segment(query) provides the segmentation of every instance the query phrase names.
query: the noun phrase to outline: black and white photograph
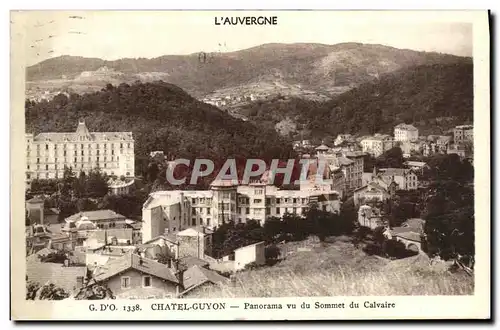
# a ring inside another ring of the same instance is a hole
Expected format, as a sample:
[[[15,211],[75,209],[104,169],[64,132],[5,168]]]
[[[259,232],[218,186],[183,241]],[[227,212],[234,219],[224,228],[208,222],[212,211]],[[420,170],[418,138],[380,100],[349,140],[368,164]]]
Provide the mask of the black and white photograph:
[[[490,289],[489,210],[489,61],[488,12],[437,12],[223,11],[27,11],[11,12],[11,44],[12,86],[17,96],[12,107],[11,159],[12,201],[12,279],[20,290],[12,299],[25,309],[12,310],[13,318],[42,317],[43,310],[52,310],[50,318],[74,317],[44,306],[74,306],[75,314],[88,319],[165,318],[168,312],[180,319],[218,318],[213,313],[235,313],[233,319],[296,318],[302,313],[318,313],[318,319],[331,317],[362,318],[366,315],[413,314],[410,299],[452,299],[433,305],[433,317],[468,318],[450,306],[459,301],[488,301]],[[473,317],[488,317],[488,306],[477,304]]]

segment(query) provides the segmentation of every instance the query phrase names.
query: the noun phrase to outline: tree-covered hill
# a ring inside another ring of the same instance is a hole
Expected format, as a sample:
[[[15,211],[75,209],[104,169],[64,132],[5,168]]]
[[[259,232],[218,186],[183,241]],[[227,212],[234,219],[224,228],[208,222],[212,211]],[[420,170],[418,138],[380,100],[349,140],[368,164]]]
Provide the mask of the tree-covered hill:
[[[151,151],[162,150],[172,158],[207,158],[217,160],[234,157],[271,159],[276,158],[286,159],[294,154],[290,146],[280,139],[275,131],[257,128],[254,124],[236,119],[215,107],[197,101],[177,86],[162,82],[146,83],[136,83],[131,85],[123,84],[116,86],[109,85],[101,91],[82,95],[73,94],[67,97],[61,93],[49,102],[45,101],[38,103],[26,101],[26,131],[35,133],[44,132],[61,132],[74,131],[79,119],[84,119],[90,131],[132,131],[134,135],[136,159],[146,157]]]
[[[327,102],[319,102],[295,99],[276,98],[270,101],[255,102],[240,108],[239,112],[255,122],[270,127],[282,120],[289,118],[298,124],[298,128],[311,133],[312,137],[321,137],[343,133],[358,134],[380,132],[391,133],[394,126],[402,122],[413,123],[424,134],[435,133],[449,128],[458,123],[471,122],[473,118],[473,65],[465,63],[440,64],[417,66],[400,70],[381,76],[378,80],[363,84]]]

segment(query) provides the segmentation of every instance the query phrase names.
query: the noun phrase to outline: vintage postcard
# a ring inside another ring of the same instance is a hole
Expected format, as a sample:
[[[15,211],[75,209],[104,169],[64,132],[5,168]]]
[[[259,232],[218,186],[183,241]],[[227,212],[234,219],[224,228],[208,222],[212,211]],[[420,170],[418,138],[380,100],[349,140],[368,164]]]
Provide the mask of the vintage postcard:
[[[310,11],[11,11],[11,316],[13,320],[259,320],[490,319],[490,151],[489,20],[488,11]]]

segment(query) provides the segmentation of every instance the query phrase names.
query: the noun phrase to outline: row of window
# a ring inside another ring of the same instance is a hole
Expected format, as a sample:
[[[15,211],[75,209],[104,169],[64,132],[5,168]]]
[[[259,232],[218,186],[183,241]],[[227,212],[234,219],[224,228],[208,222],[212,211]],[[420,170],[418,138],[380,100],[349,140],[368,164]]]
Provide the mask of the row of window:
[[[52,144],[54,145],[45,144],[45,150],[49,150],[49,146],[53,146],[53,149],[56,150],[60,148],[62,149],[66,149],[68,144]],[[108,146],[112,149],[116,148],[115,147],[115,143],[110,143],[112,144],[102,144],[102,149],[106,149],[109,147]],[[101,145],[97,143],[98,144],[86,144],[88,149],[90,149],[92,145],[93,146],[97,149],[101,149],[100,148]],[[132,144],[127,142],[126,147],[127,148],[131,148]],[[120,149],[124,148],[124,143],[120,143],[119,146]],[[41,149],[40,144],[36,144],[36,149],[39,150]],[[30,150],[30,144],[28,141],[27,150]],[[77,149],[78,145],[74,143],[74,149]],[[80,144],[80,148],[82,148],[83,149],[85,145],[84,144]],[[117,148],[119,144],[116,144]]]
[[[63,171],[59,172],[56,171],[53,177],[54,178],[63,178]],[[51,176],[49,172],[46,172],[44,176],[45,179],[47,179],[51,178]],[[32,178],[32,175],[29,173],[26,174],[26,179],[29,180],[33,179]],[[39,174],[41,173],[36,173],[35,177],[37,178],[35,179],[40,179],[43,177]],[[114,172],[112,171],[108,173],[109,172],[104,171],[104,174],[107,174],[114,175]],[[130,176],[131,173],[130,172],[126,172],[126,176]]]
[[[63,159],[55,158],[53,163],[63,162]],[[98,163],[100,160],[100,156],[96,156],[95,159]],[[90,155],[88,158],[88,162],[92,162],[92,158]],[[49,163],[49,159],[47,156],[45,159],[45,163]],[[115,161],[114,155],[113,157],[112,155],[110,161],[113,162]],[[108,160],[107,156],[104,156],[103,160],[106,162]],[[40,164],[40,158],[37,158],[36,164]],[[68,163],[68,162],[67,158],[64,158],[64,163]],[[130,157],[127,156],[125,160],[130,161]],[[84,162],[84,157],[82,157],[80,158],[81,162]],[[74,157],[74,162],[77,163],[77,157]],[[116,159],[117,163],[119,160],[119,156],[117,156]],[[28,158],[28,162],[29,164],[29,160]]]
[[[97,161],[92,163],[89,159],[89,162],[85,163],[83,161],[79,163],[80,164],[80,168],[87,168],[100,167],[99,158]],[[45,166],[45,171],[52,170],[62,170],[66,167],[70,167],[68,162],[66,166],[66,164],[60,167],[56,164],[55,163],[53,167],[47,164]],[[119,167],[117,163],[101,163],[103,166],[103,168],[117,168]],[[78,168],[78,164],[77,160],[75,158],[75,164],[74,169]],[[38,165],[37,163],[36,168],[37,171],[41,170],[39,163]],[[31,170],[31,167],[29,163],[27,166],[27,170]],[[127,169],[130,168],[130,164],[127,163],[126,166]]]

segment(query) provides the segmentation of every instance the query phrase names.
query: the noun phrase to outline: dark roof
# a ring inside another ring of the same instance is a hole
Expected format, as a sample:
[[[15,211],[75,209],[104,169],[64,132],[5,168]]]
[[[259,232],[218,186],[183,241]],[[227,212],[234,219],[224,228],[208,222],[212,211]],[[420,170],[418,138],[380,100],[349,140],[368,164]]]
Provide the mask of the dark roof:
[[[75,222],[79,220],[83,217],[87,217],[89,221],[97,221],[102,220],[117,219],[124,220],[127,218],[126,217],[113,211],[108,209],[109,210],[102,210],[90,211],[80,212],[73,215],[67,218],[66,217],[66,221],[75,221]]]
[[[411,232],[406,231],[408,232],[396,233],[393,235],[409,240],[416,242],[421,242],[421,235],[418,233],[417,233],[410,231]]]
[[[60,214],[60,210],[56,208],[48,208],[44,210],[44,215],[58,215]]]
[[[44,201],[44,199],[42,197],[38,196],[32,198],[25,202],[32,204],[35,203],[43,203]]]
[[[228,279],[214,271],[198,266],[193,266],[187,270],[183,273],[182,278],[183,286],[186,291],[191,290],[206,283],[210,283],[214,284],[226,282],[228,281]]]
[[[105,280],[117,275],[129,269],[134,269],[140,272],[147,274],[175,283],[179,283],[179,282],[172,269],[163,264],[157,262],[150,259],[145,258],[133,253],[129,253],[119,258],[108,261],[104,266],[101,273],[95,275],[97,281]]]
[[[375,182],[371,182],[366,185],[356,189],[353,191],[357,191],[365,189],[369,186],[373,187],[374,188],[385,192],[387,190],[379,184]]]
[[[26,273],[28,281],[38,282],[41,286],[47,283],[52,283],[58,287],[60,287],[69,292],[77,289],[77,278],[80,277],[86,278],[86,267],[66,267],[62,264],[54,263],[28,263]]]
[[[188,269],[194,266],[206,267],[210,264],[206,261],[201,259],[193,256],[186,256],[184,257],[179,259],[179,266],[185,269]]]

